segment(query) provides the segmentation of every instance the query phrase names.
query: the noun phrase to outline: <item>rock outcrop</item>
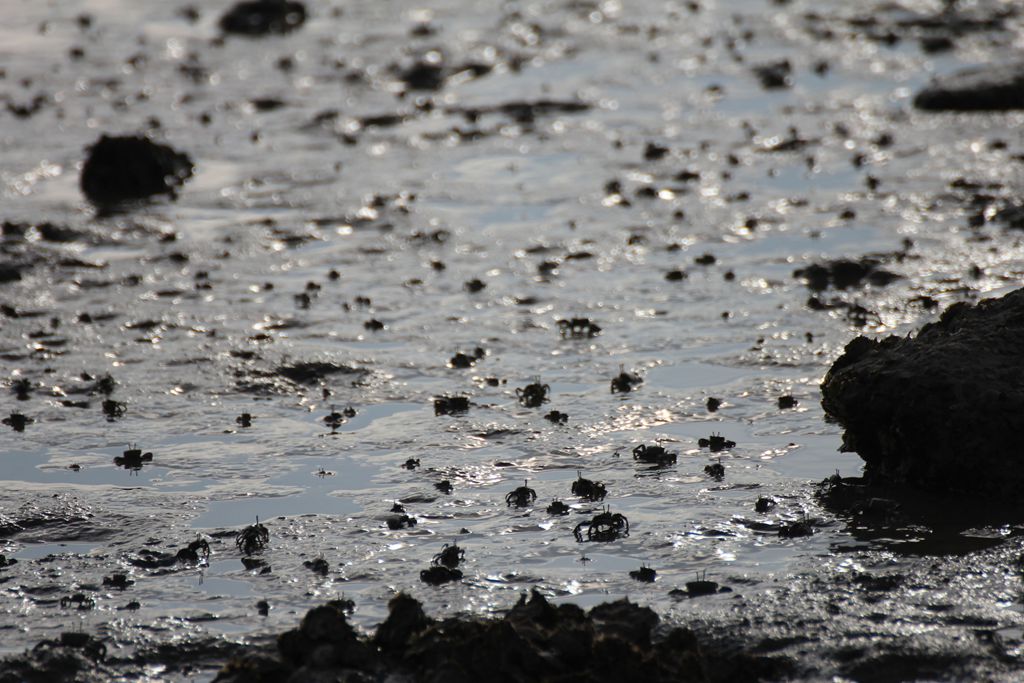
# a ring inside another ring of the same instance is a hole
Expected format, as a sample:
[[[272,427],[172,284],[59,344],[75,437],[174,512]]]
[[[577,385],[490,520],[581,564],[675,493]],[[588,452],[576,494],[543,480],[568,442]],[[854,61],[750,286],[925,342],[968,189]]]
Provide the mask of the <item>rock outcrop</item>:
[[[1024,460],[1020,446],[1021,417],[1024,413],[1024,288],[999,298],[984,300],[973,306],[960,302],[948,308],[936,322],[924,326],[915,337],[877,340],[861,336],[850,342],[828,372],[821,386],[823,408],[845,429],[842,450],[856,452],[866,461],[866,475],[870,480],[901,483],[938,490],[967,491],[1000,496],[1018,495],[1024,483]]]

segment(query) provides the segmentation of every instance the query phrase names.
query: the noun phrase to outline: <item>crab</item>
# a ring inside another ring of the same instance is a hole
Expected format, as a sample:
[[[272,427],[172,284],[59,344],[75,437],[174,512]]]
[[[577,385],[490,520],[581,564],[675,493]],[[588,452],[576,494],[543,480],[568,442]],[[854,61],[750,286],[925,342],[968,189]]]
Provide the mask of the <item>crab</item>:
[[[522,388],[517,388],[515,392],[520,404],[525,407],[532,408],[540,407],[544,403],[549,401],[548,394],[551,391],[549,385],[540,383],[538,378],[534,382]]]
[[[778,405],[779,409],[783,410],[795,408],[798,404],[798,400],[791,395],[786,395],[778,397]]]
[[[129,448],[124,451],[122,455],[114,458],[114,463],[119,466],[129,470],[136,471],[140,470],[144,463],[153,461],[153,456],[152,452],[144,452],[135,445],[129,443]]]
[[[124,416],[127,408],[127,404],[123,402],[119,402],[112,399],[106,399],[101,404],[102,410],[108,421],[113,421],[117,418]]]
[[[755,511],[759,513],[765,513],[769,512],[777,506],[777,502],[774,498],[762,496],[757,499],[755,503]]]
[[[464,369],[472,367],[478,360],[483,359],[486,355],[486,351],[480,347],[476,347],[471,354],[467,354],[460,351],[455,354],[449,361],[448,365],[453,368]]]
[[[730,449],[736,446],[736,442],[724,438],[718,433],[713,433],[707,438],[702,438],[698,440],[698,445],[703,448],[705,447],[709,448],[712,452],[718,452],[726,449]]]
[[[706,579],[706,571],[697,574],[696,581],[686,582],[686,592],[690,598],[694,598],[714,594],[720,591],[719,585],[715,582]]]
[[[202,555],[202,559],[206,560],[210,557],[211,551],[208,542],[200,537],[197,537],[197,539],[184,548],[180,549],[176,555],[176,561],[186,563],[198,563],[200,560],[200,552]]]
[[[654,582],[656,578],[657,572],[652,568],[646,566],[646,564],[642,564],[640,568],[629,572],[629,576],[635,580],[643,582]]]
[[[577,471],[578,479],[572,483],[571,491],[573,494],[590,501],[596,502],[604,499],[607,493],[606,486],[602,483],[593,481],[582,477],[581,471]]]
[[[336,411],[335,406],[331,405],[331,413],[324,417],[323,422],[335,432],[345,421],[345,417],[343,414]]]
[[[707,475],[720,482],[725,477],[725,469],[720,460],[719,462],[710,464],[705,466],[704,471]]]
[[[434,398],[434,407],[435,415],[442,415],[464,413],[468,411],[470,406],[469,397],[465,396],[440,396]]]
[[[568,420],[569,416],[567,413],[561,412],[556,410],[552,410],[544,416],[545,419],[556,424],[566,424]]]
[[[570,511],[569,506],[563,502],[556,499],[546,508],[546,512],[551,515],[568,515]]]
[[[629,393],[644,381],[638,374],[626,372],[623,365],[620,365],[620,371],[618,375],[612,378],[611,383],[611,393]]]
[[[326,576],[329,571],[329,563],[324,558],[320,557],[313,560],[308,560],[303,562],[303,566],[313,572],[322,576]]]
[[[524,486],[518,488],[506,495],[505,499],[508,506],[524,507],[528,506],[537,499],[537,495],[535,491],[527,486],[529,480],[524,480]]]
[[[245,428],[251,427],[252,417],[251,413],[241,413],[236,419],[236,423]]]
[[[557,321],[560,333],[563,338],[590,338],[598,335],[602,328],[588,318],[578,317],[580,318],[562,319]]]
[[[586,528],[587,541],[609,542],[629,534],[629,523],[627,518],[619,513],[611,513],[607,506],[604,511],[595,516],[589,522],[582,522],[576,526],[573,532],[577,542],[583,542],[583,529]]]
[[[449,545],[445,543],[441,552],[435,555],[432,559],[432,565],[437,566],[443,566],[449,569],[455,569],[464,559],[464,550],[460,548],[456,543]]]
[[[414,470],[420,466],[420,460],[417,458],[409,458],[403,463],[401,467],[408,470]]]
[[[670,452],[660,445],[655,445],[649,446],[641,444],[636,447],[632,451],[634,459],[641,462],[659,465],[666,465],[676,463],[677,457],[676,453]]]
[[[416,518],[405,514],[388,517],[386,520],[386,524],[390,530],[398,530],[403,528],[415,526],[417,522]]]
[[[445,480],[434,484],[434,488],[445,494],[450,494],[453,492],[454,488],[451,482],[447,480]]]
[[[266,527],[259,523],[257,516],[255,524],[245,528],[236,534],[236,545],[245,555],[250,555],[259,550],[263,549],[269,541],[269,532]]]
[[[88,597],[82,593],[76,593],[70,596],[65,596],[60,599],[60,605],[63,609],[74,605],[79,610],[85,611],[93,609],[96,603],[93,599]]]
[[[420,576],[422,582],[432,585],[440,585],[448,582],[462,580],[463,574],[460,570],[450,568],[443,566],[433,566],[428,569],[421,571]]]
[[[103,577],[103,586],[110,586],[116,589],[123,590],[134,584],[133,580],[129,579],[127,574],[121,573],[115,573],[110,576]]]

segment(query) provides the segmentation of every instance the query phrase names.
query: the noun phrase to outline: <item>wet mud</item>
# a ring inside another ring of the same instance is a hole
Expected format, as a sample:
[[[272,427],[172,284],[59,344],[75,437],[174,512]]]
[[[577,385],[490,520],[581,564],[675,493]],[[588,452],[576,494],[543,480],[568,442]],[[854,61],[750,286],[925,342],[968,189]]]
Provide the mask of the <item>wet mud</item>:
[[[1003,494],[1019,486],[1013,306],[1022,280],[1021,145],[1013,52],[1021,36],[1019,9],[1005,2],[600,2],[246,3],[74,2],[23,6],[0,27],[0,632],[0,680],[250,680],[441,671],[442,657],[478,679],[482,653],[515,646],[508,680],[553,676],[733,680],[736,668],[765,680],[1018,680],[1024,667],[1023,521]]]

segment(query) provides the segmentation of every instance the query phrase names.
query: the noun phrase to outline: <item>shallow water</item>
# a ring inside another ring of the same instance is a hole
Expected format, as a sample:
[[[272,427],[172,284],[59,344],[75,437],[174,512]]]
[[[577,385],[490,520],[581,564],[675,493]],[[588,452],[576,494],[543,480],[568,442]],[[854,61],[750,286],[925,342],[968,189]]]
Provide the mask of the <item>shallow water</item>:
[[[64,225],[82,234],[54,244],[31,233],[11,249],[46,259],[19,282],[0,285],[0,300],[23,314],[0,319],[4,375],[33,382],[29,401],[6,393],[1,408],[34,418],[23,433],[0,432],[0,519],[38,525],[0,537],[0,552],[20,562],[1,571],[2,652],[18,651],[67,628],[70,618],[113,639],[116,653],[208,634],[249,638],[289,627],[311,605],[342,595],[355,599],[357,624],[375,625],[397,590],[411,591],[433,613],[500,611],[530,587],[589,606],[624,594],[673,618],[734,624],[740,611],[785,623],[794,611],[813,620],[843,595],[844,577],[876,570],[902,572],[916,586],[819,628],[821,673],[837,670],[827,651],[869,627],[885,640],[926,629],[941,649],[970,632],[969,619],[938,621],[930,607],[948,604],[1002,634],[1008,659],[975,662],[984,675],[999,677],[1020,663],[1019,519],[997,519],[964,529],[935,523],[860,535],[815,501],[813,481],[861,471],[857,456],[837,453],[840,430],[823,420],[817,384],[855,334],[908,334],[951,303],[1013,288],[1023,272],[1019,236],[995,227],[967,229],[968,199],[949,188],[952,179],[1019,182],[1020,115],[924,115],[910,108],[910,95],[933,74],[991,58],[1020,37],[1018,30],[968,35],[949,56],[925,56],[911,39],[888,49],[847,24],[847,3],[702,2],[700,12],[663,2],[434,2],[416,11],[399,2],[318,5],[307,25],[291,36],[213,43],[218,8],[202,6],[198,23],[184,21],[177,5],[110,0],[45,7],[18,2],[0,39],[1,93],[11,103],[47,98],[39,113],[23,120],[0,111],[2,219]],[[142,130],[159,118],[158,137],[193,157],[197,173],[174,201],[159,200],[119,215],[98,217],[77,192],[78,164],[99,134]],[[862,329],[838,310],[814,311],[794,270],[821,259],[898,252],[912,239],[906,259],[884,265],[904,277],[889,286],[823,294],[861,303],[874,314]],[[388,65],[438,46],[449,64],[493,61],[494,71],[477,79],[455,74],[441,90],[396,96],[401,87]],[[611,543],[576,543],[571,531],[602,508],[569,493],[579,472],[608,486],[607,506],[629,518],[630,535]],[[147,546],[174,553],[199,535],[213,548],[208,564],[152,572],[127,563]],[[418,580],[433,555],[455,540],[467,552],[462,583],[432,589]],[[266,576],[243,568],[231,534],[258,518],[270,530]],[[530,123],[493,111],[470,123],[459,111],[541,99],[588,103],[586,112],[539,111]],[[82,373],[112,376],[127,415],[107,422]],[[315,359],[351,368],[304,386],[274,372],[281,366]],[[794,67],[792,88],[765,92],[750,65],[789,57]],[[667,595],[701,572],[734,591],[680,603]],[[633,447],[656,442],[679,454],[677,464],[657,469],[632,460]],[[587,316],[603,329],[592,339],[562,339],[556,320]],[[518,405],[514,390],[538,379],[550,386],[550,402],[535,410]],[[433,398],[454,393],[472,397],[465,415],[434,415]],[[155,455],[137,472],[113,464],[130,442]],[[612,394],[608,384],[621,367],[644,377],[636,392]],[[526,479],[538,498],[529,509],[509,508],[503,498]],[[780,539],[777,526],[807,517],[816,532],[808,538]],[[384,522],[399,499],[419,524],[391,532]],[[488,354],[471,369],[448,368],[451,355],[480,346]],[[87,613],[60,607],[59,597],[85,591],[97,602]],[[806,13],[814,8],[835,31],[832,41],[814,39]],[[792,125],[807,142],[800,152],[771,152]],[[714,456],[696,442],[714,432],[738,443]],[[122,593],[99,585],[113,572],[128,572],[136,583]],[[406,119],[395,126],[359,126],[360,118],[398,112]],[[644,563],[659,571],[656,584],[637,584],[627,574]],[[348,405],[357,413],[332,432],[322,418]],[[550,517],[543,509],[556,497],[574,508],[568,517]],[[249,101],[277,96],[285,106],[261,113]],[[325,578],[301,565],[319,556],[331,563]],[[670,148],[661,160],[643,160],[648,141]],[[436,34],[410,38],[410,28],[427,17]],[[760,495],[779,501],[770,514],[753,512]],[[703,469],[720,460],[727,474],[717,483]],[[570,415],[564,426],[542,418],[552,408]],[[66,255],[99,267],[55,266]],[[783,412],[776,399],[790,393],[800,404]],[[924,294],[940,303],[931,311],[911,302]],[[472,294],[463,285],[476,277],[487,287]],[[267,618],[255,612],[259,598],[272,604]],[[85,11],[94,19],[84,30],[73,19]],[[832,67],[821,77],[810,69],[820,59]],[[449,496],[434,489],[442,479],[455,485]]]

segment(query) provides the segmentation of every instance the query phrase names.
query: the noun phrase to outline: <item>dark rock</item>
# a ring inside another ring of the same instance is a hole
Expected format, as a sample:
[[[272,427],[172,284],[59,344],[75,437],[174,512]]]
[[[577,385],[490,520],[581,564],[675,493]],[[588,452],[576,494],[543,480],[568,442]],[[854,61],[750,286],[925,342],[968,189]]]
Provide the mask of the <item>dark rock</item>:
[[[764,89],[782,89],[790,87],[792,83],[791,75],[792,71],[791,63],[787,60],[781,60],[769,64],[759,65],[753,69],[755,75],[759,80]]]
[[[937,79],[914,97],[914,106],[922,110],[935,111],[1003,111],[1024,109],[1024,62],[999,65],[989,65],[965,69]]]
[[[250,0],[236,4],[220,18],[219,25],[224,33],[249,36],[261,36],[269,34],[284,34],[299,28],[306,19],[306,9],[302,3],[285,0]]]
[[[144,199],[156,195],[171,194],[193,174],[192,160],[185,154],[141,136],[114,137],[103,135],[90,149],[80,175],[80,188],[87,199],[98,206],[107,206],[127,201]]]
[[[794,277],[804,279],[807,287],[815,291],[822,291],[830,286],[842,290],[860,286],[866,279],[872,285],[884,287],[901,276],[880,268],[880,260],[865,257],[858,260],[840,259],[819,264],[814,264],[793,272]]]
[[[985,299],[973,307],[960,302],[945,310],[939,321],[924,326],[915,338],[889,337],[880,341],[859,336],[848,344],[843,355],[833,364],[822,385],[822,404],[828,415],[845,427],[842,450],[856,452],[866,461],[866,477],[934,489],[969,491],[1008,496],[1024,485],[1024,459],[1018,457],[1018,420],[1024,406],[1024,358],[1019,351],[1019,340],[1024,332],[1024,288],[997,299]]]
[[[405,593],[400,593],[388,602],[389,616],[377,629],[372,642],[384,651],[400,653],[404,651],[408,642],[411,637],[432,625],[433,621],[426,616],[420,603]]]

